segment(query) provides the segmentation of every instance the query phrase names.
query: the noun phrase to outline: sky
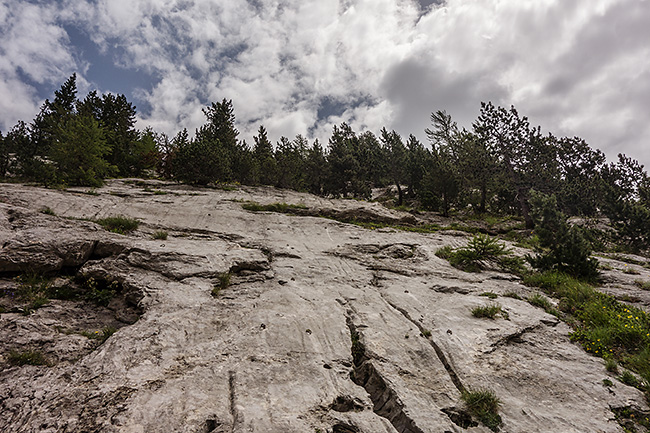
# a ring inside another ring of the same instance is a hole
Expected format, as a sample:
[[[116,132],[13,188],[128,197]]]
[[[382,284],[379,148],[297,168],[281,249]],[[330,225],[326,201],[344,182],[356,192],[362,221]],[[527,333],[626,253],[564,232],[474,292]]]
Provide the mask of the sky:
[[[357,132],[393,129],[406,137],[411,133],[425,142],[432,112],[445,109],[459,125],[469,129],[479,113],[481,100],[506,107],[513,105],[534,124],[557,136],[579,136],[614,160],[619,152],[650,165],[650,0],[277,0],[0,0],[0,129],[4,134],[19,120],[32,121],[42,104],[75,71],[80,98],[90,90],[123,94],[138,108],[137,128],[151,127],[172,136],[185,127],[192,132],[206,121],[201,109],[213,102],[232,99],[241,139],[250,143],[259,126],[264,125],[272,141],[300,134],[326,143],[334,125],[347,121]]]

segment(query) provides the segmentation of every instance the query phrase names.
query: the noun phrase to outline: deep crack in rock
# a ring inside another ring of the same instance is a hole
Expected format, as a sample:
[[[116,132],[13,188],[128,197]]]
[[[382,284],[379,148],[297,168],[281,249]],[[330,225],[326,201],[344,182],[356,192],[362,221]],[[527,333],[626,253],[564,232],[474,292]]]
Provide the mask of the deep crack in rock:
[[[395,391],[389,385],[375,366],[372,359],[367,356],[361,335],[353,321],[351,316],[348,312],[347,323],[351,337],[351,350],[354,363],[351,378],[354,383],[364,388],[369,395],[373,403],[373,411],[378,415],[388,420],[399,433],[424,433],[406,413],[404,405]],[[344,432],[359,430],[333,430]]]

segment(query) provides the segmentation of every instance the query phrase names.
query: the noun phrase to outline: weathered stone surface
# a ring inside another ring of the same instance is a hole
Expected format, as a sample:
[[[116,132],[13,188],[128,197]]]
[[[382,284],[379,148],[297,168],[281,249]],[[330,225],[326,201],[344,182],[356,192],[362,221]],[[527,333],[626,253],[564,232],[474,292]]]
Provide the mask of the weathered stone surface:
[[[438,247],[466,243],[464,233],[419,234],[388,229],[372,230],[317,217],[243,211],[240,201],[287,202],[340,214],[350,212],[386,221],[399,221],[412,216],[356,201],[333,200],[268,188],[240,188],[234,191],[199,189],[147,180],[147,186],[169,193],[157,196],[128,181],[111,181],[95,195],[0,184],[0,261],[4,272],[22,271],[25,264],[46,272],[72,267],[79,275],[120,283],[120,299],[103,310],[83,311],[85,304],[54,300],[27,317],[13,312],[0,314],[1,354],[20,347],[38,348],[51,358],[52,366],[11,366],[0,358],[0,432],[367,432],[490,432],[467,416],[459,397],[463,388],[491,388],[502,401],[503,432],[623,432],[610,408],[631,407],[648,410],[642,393],[615,380],[597,359],[569,340],[569,327],[527,302],[500,296],[498,301],[509,314],[509,319],[483,320],[472,317],[471,308],[490,302],[481,292],[530,294],[517,280],[494,271],[467,275],[434,255]],[[121,214],[140,219],[140,228],[128,236],[106,233],[92,223],[64,218],[94,218]],[[120,329],[98,347],[83,336],[56,329],[86,330],[111,325]],[[152,240],[152,232],[168,230],[168,240]],[[640,266],[636,278],[650,280],[650,271]],[[619,274],[612,271],[609,289],[615,293]],[[121,314],[134,314],[137,305],[139,320],[120,320]],[[53,209],[57,217],[37,213],[42,205]],[[11,287],[11,279],[0,280],[0,289]],[[634,290],[634,283],[623,279],[625,290]],[[607,389],[602,382],[607,377],[615,383]],[[230,285],[221,283],[229,272]],[[222,285],[216,298],[212,288]]]

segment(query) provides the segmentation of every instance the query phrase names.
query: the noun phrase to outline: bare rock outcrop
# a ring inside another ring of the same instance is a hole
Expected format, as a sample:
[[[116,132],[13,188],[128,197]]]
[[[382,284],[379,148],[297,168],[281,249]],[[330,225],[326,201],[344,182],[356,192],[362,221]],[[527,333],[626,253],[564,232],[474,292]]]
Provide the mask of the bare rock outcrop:
[[[200,189],[148,181],[147,186],[161,192],[154,194],[127,180],[114,180],[93,194],[0,184],[0,305],[5,309],[0,314],[0,432],[230,432],[363,432],[367,433],[490,432],[466,411],[460,397],[464,389],[491,388],[501,400],[502,432],[624,432],[616,418],[616,409],[632,408],[640,413],[649,409],[641,392],[615,380],[598,359],[569,340],[569,326],[527,302],[509,297],[498,298],[509,319],[488,320],[473,318],[471,308],[488,303],[483,292],[528,294],[529,289],[514,278],[495,272],[467,275],[434,255],[439,246],[463,244],[465,238],[444,233],[426,234],[392,230],[370,230],[314,215],[352,213],[399,223],[409,216],[369,204],[332,200],[282,190],[242,187],[232,191]],[[113,290],[111,300],[103,305],[92,304],[87,297],[56,299],[29,311],[10,296],[17,287],[16,276],[28,271],[66,279],[76,292]],[[288,202],[319,210],[309,216],[243,211],[241,201],[265,202]],[[140,220],[139,229],[128,235],[110,234],[86,219],[122,214]],[[11,353],[28,348],[45,355],[44,365],[18,365],[10,362]],[[151,234],[164,229],[168,239],[153,239]],[[113,332],[101,339],[91,337],[109,327]],[[46,205],[56,216],[38,213]],[[602,385],[610,377],[612,386]]]

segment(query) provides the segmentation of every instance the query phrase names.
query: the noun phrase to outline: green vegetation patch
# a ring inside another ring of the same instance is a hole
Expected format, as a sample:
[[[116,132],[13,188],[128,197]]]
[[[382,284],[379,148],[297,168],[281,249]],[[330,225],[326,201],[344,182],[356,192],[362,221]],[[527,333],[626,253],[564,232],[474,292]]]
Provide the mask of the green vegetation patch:
[[[137,229],[139,225],[139,220],[120,215],[119,216],[115,216],[94,220],[98,224],[108,231],[120,234],[126,234],[131,232]]]
[[[645,382],[650,381],[650,318],[643,310],[618,302],[614,297],[598,292],[591,285],[556,271],[547,272],[529,275],[524,278],[524,283],[544,289],[547,293],[559,299],[558,309],[567,315],[574,328],[570,338],[581,344],[587,352],[608,359],[614,359],[627,368],[641,375]],[[643,389],[647,388],[647,384],[643,384]]]
[[[643,290],[650,290],[650,281],[636,280],[635,280],[634,284]]]
[[[7,359],[10,364],[15,366],[32,365],[49,365],[49,363],[45,357],[41,352],[33,350],[21,351],[11,350],[8,354]]]
[[[168,237],[168,232],[166,231],[157,231],[152,234],[152,238],[158,240],[166,240]]]
[[[82,331],[80,334],[90,339],[99,341],[100,344],[104,343],[105,341],[117,331],[117,328],[110,326],[106,326],[102,330],[98,330],[93,332],[86,331]]]
[[[461,397],[465,404],[469,413],[476,418],[487,427],[494,432],[498,432],[501,424],[502,420],[498,412],[501,402],[493,391],[486,389],[480,389],[476,390],[466,390],[462,392]]]
[[[513,255],[511,250],[508,250],[504,244],[487,235],[477,234],[468,243],[466,247],[456,249],[446,246],[437,251],[436,255],[449,261],[452,266],[467,272],[478,272],[490,265],[495,265],[508,272],[519,273],[523,271],[523,260]]]
[[[264,205],[256,202],[250,201],[242,204],[242,208],[249,211],[254,212],[261,212],[265,211],[267,212],[288,213],[292,210],[301,209],[308,209],[305,205],[299,204],[289,204],[281,202],[278,202]]]
[[[217,277],[218,279],[218,283],[214,285],[214,286],[211,292],[211,295],[216,298],[218,297],[221,291],[229,287],[231,283],[231,272],[220,273]]]
[[[480,318],[484,318],[495,319],[497,315],[501,315],[503,318],[507,319],[509,316],[507,312],[503,310],[502,306],[498,304],[490,304],[490,305],[474,307],[471,312],[474,317]]]

